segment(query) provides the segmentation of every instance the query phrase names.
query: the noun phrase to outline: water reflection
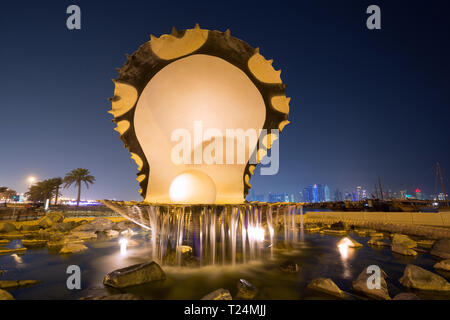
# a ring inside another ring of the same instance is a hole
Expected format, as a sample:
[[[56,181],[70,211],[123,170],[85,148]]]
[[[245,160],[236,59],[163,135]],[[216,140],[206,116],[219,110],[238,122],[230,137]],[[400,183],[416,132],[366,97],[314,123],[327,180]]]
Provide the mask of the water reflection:
[[[343,239],[339,241],[337,246],[339,251],[342,263],[343,271],[343,278],[347,279],[351,277],[351,264],[349,263],[349,259],[352,259],[354,254],[355,249],[350,246],[352,246],[352,242],[347,238],[343,238]]]

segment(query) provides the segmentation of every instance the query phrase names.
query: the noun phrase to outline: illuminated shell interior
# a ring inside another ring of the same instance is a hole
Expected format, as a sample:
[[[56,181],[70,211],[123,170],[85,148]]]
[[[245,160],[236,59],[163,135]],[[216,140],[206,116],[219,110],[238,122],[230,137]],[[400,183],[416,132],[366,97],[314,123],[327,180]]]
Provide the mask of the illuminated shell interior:
[[[201,120],[207,128],[212,127],[222,130],[226,128],[244,128],[267,129],[268,135],[262,138],[262,146],[254,146],[258,162],[266,155],[276,137],[270,134],[270,129],[282,130],[288,124],[289,104],[290,98],[285,97],[285,87],[280,76],[281,72],[274,69],[271,60],[267,60],[256,50],[243,41],[231,36],[229,30],[224,32],[205,30],[196,25],[194,29],[178,31],[174,28],[171,33],[158,38],[153,36],[132,55],[127,55],[127,61],[119,71],[119,76],[113,81],[115,85],[114,95],[111,99],[113,120],[117,125],[116,130],[138,167],[137,179],[141,187],[139,191],[146,201],[158,203],[171,203],[168,194],[171,181],[181,172],[193,169],[205,172],[215,181],[217,190],[216,203],[242,203],[251,187],[250,180],[256,165],[248,163],[248,156],[244,163],[233,165],[176,165],[171,161],[170,154],[174,144],[170,137],[174,129],[186,127],[190,121]]]

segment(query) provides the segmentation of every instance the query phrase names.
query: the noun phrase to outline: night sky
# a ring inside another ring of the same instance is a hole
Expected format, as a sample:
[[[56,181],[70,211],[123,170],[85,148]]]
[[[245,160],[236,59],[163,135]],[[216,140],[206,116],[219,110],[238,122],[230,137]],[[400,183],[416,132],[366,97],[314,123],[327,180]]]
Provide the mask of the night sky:
[[[328,184],[331,189],[352,190],[360,184],[371,192],[378,176],[382,179],[384,189],[413,191],[418,186],[427,195],[435,191],[435,162],[439,161],[448,185],[450,174],[449,130],[450,102],[450,30],[448,1],[269,1],[119,1],[3,1],[0,9],[1,111],[0,184],[24,193],[27,187],[26,178],[31,174],[41,179],[63,176],[71,169],[80,167],[89,168],[98,181],[81,197],[91,199],[114,198],[126,200],[140,199],[136,179],[136,165],[113,129],[107,98],[113,95],[112,79],[118,77],[115,69],[126,63],[125,53],[131,54],[153,34],[157,36],[171,31],[172,26],[182,29],[191,28],[198,22],[202,28],[223,31],[230,28],[232,35],[260,48],[263,57],[274,60],[274,68],[282,70],[282,79],[287,85],[287,95],[291,97],[290,123],[280,136],[280,172],[274,176],[253,176],[251,182],[256,193],[281,192],[297,193],[307,185],[315,183]],[[82,30],[69,31],[66,27],[66,8],[71,4],[80,5],[82,14]],[[366,8],[372,4],[380,5],[382,30],[366,29]],[[72,197],[76,190],[68,188],[63,195]]]

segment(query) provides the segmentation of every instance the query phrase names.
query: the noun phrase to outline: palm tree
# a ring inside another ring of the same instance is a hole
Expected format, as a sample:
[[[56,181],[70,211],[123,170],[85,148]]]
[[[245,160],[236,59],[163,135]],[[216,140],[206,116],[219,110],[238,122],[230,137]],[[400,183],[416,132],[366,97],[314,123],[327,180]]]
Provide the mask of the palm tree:
[[[6,187],[0,187],[0,195],[4,198],[5,202],[5,206],[7,202],[7,200],[12,199],[16,194],[17,196],[17,192],[13,190]]]
[[[64,187],[66,188],[74,184],[78,186],[77,203],[77,208],[79,205],[81,194],[81,185],[83,181],[87,187],[85,188],[89,188],[89,184],[93,184],[95,181],[95,177],[91,175],[88,169],[81,168],[77,168],[67,173],[64,179]]]
[[[61,177],[58,177],[50,179],[51,180],[54,187],[54,195],[55,197],[54,204],[57,205],[58,197],[60,193],[59,192],[60,187],[63,182],[63,179]]]
[[[51,199],[55,193],[55,187],[53,179],[45,179],[47,180],[40,181],[33,185],[29,187],[28,193],[27,191],[25,195],[32,201],[35,202],[44,202],[48,199],[51,200]]]

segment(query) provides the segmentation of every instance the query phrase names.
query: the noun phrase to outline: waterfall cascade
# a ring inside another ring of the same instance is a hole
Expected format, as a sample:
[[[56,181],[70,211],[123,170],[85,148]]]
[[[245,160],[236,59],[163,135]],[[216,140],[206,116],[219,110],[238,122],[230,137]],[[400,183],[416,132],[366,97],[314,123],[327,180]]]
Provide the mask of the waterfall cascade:
[[[127,204],[120,202],[105,200],[104,204],[126,218],[134,222],[150,232],[151,253],[152,259],[163,264],[188,265],[205,265],[228,264],[234,265],[261,259],[273,259],[275,249],[279,247],[285,247],[287,243],[293,244],[303,239],[303,209],[300,204],[288,203],[253,203],[237,205],[175,205]]]

